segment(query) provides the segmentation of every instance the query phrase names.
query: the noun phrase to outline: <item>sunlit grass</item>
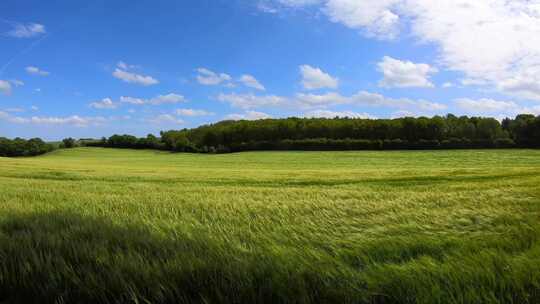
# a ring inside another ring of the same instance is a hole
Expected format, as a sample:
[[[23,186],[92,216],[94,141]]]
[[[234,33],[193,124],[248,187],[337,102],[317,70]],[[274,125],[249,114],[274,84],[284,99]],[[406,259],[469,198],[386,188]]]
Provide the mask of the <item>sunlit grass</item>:
[[[222,155],[172,154],[163,152],[81,148],[61,151],[34,158],[0,159],[0,299],[16,302],[56,302],[213,303],[540,303],[540,151],[529,150],[404,152],[271,152]]]

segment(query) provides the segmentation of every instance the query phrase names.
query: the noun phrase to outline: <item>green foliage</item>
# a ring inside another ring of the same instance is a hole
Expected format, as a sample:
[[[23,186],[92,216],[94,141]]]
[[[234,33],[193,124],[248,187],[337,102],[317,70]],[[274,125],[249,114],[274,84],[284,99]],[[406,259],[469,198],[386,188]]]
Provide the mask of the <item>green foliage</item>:
[[[54,146],[45,142],[39,138],[34,138],[27,140],[20,138],[16,138],[12,140],[5,138],[0,137],[0,157],[10,157],[31,156],[35,156],[50,152],[54,150]]]
[[[62,140],[62,145],[60,145],[64,148],[73,148],[77,146],[77,141],[75,139],[71,138],[66,138]]]
[[[519,115],[515,120],[505,119],[502,124],[493,118],[471,117],[464,116],[458,117],[450,114],[444,117],[436,116],[432,118],[421,117],[415,118],[410,117],[394,119],[305,118],[269,119],[253,121],[225,121],[192,129],[162,131],[159,139],[152,135],[141,139],[128,135],[114,135],[99,142],[93,142],[89,146],[95,146],[119,148],[156,149],[181,152],[222,153],[248,151],[292,150],[406,150],[496,148],[529,147],[540,147],[540,117],[536,118],[531,115]]]
[[[540,154],[538,150],[505,150],[322,152],[262,152],[209,155],[93,148],[78,148],[57,151],[38,158],[0,158],[0,303],[407,303],[461,304],[466,303],[540,303]],[[317,140],[305,144],[318,145]]]
[[[515,120],[511,120],[507,119],[503,121],[503,125],[504,129],[512,134],[513,139],[520,145],[523,146],[539,148],[540,146],[540,116],[536,117],[533,115],[518,115]]]

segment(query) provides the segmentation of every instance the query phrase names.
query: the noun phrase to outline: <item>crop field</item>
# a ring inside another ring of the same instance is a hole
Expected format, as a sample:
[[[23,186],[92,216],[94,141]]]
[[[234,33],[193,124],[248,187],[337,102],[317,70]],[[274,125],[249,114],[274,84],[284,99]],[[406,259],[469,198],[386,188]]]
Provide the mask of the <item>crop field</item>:
[[[490,150],[371,152],[268,152],[210,155],[93,148],[64,149],[35,158],[0,158],[0,302],[5,303],[540,303],[540,150]]]

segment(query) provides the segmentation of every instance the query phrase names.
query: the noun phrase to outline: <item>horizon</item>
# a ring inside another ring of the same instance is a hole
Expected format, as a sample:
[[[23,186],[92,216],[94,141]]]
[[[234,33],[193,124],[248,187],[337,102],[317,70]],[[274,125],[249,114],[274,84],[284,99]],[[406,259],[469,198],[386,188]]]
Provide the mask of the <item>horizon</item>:
[[[84,4],[64,0],[53,3],[6,0],[0,5],[0,137],[40,137],[50,142],[66,138],[99,138],[117,134],[144,136],[164,130],[189,128],[230,119],[309,117],[393,118],[407,116],[463,115],[502,118],[525,114],[540,115],[540,36],[540,1],[512,1],[485,0],[474,2],[445,0],[434,4],[429,1],[414,0],[368,1],[360,2],[339,0],[181,1],[138,2],[116,1],[112,3],[102,0]]]

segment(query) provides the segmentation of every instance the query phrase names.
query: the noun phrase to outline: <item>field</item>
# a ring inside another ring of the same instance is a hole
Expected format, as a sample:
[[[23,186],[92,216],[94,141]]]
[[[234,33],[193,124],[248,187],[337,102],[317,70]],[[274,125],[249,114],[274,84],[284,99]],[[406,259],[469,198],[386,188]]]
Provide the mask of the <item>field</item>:
[[[387,152],[269,152],[220,155],[173,154],[165,152],[85,148],[58,151],[36,158],[0,159],[0,302],[17,303],[540,303],[540,150],[518,150]]]

